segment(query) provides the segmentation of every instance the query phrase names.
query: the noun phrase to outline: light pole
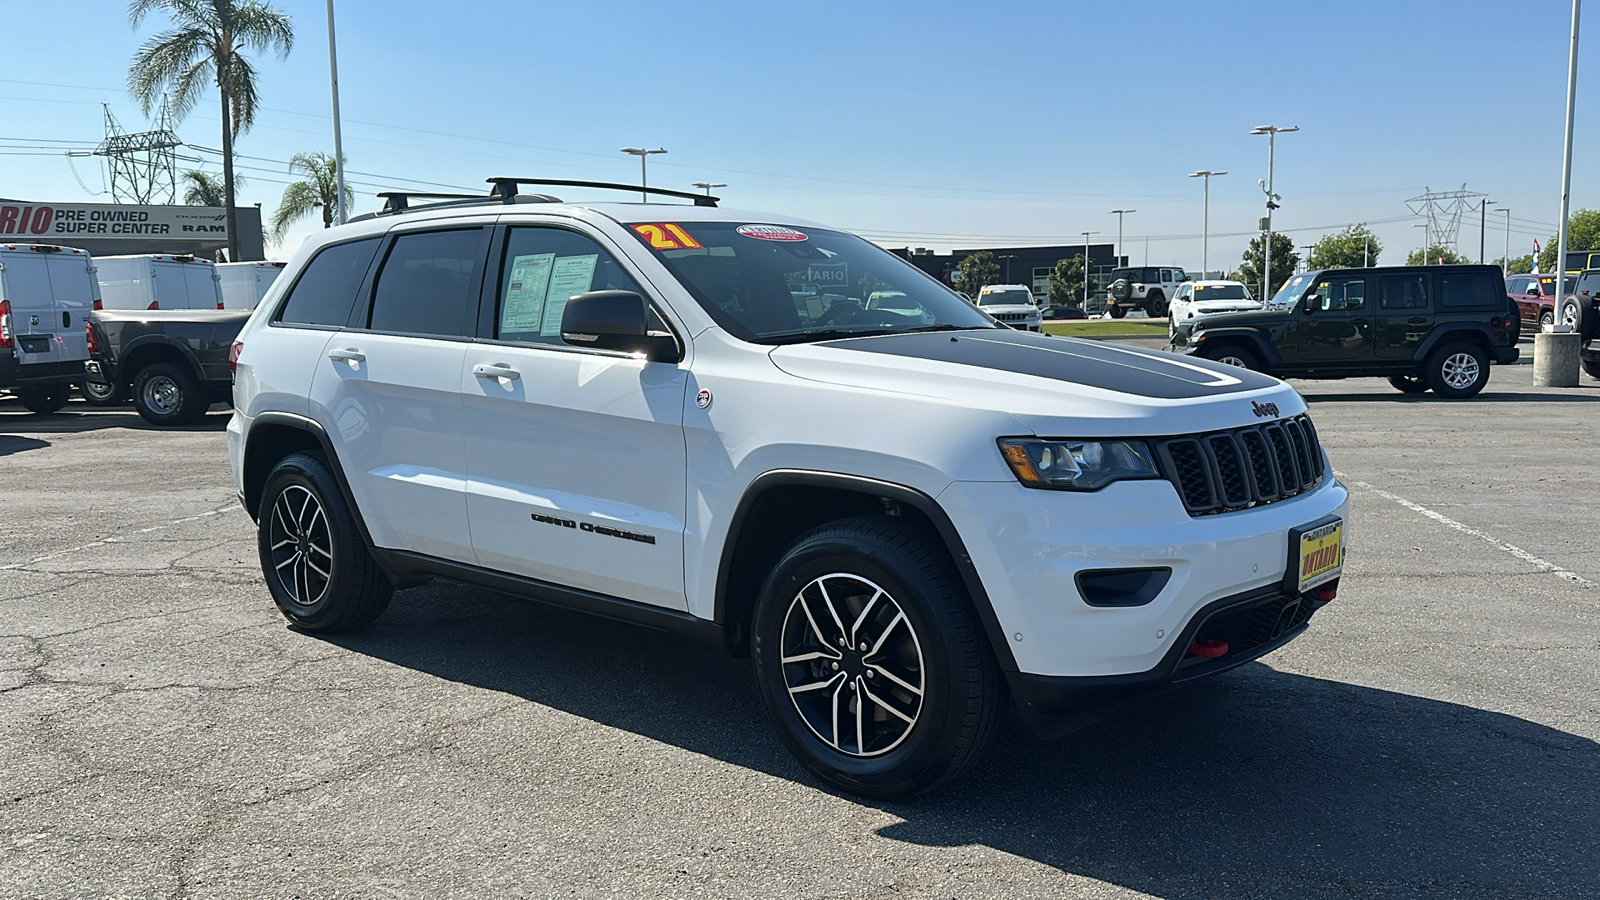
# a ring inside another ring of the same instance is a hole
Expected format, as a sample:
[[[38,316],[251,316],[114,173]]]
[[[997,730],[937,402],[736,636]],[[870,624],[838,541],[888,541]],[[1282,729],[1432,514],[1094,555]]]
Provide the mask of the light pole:
[[[1555,265],[1556,278],[1555,282],[1558,305],[1563,295],[1569,220],[1572,156],[1581,0],[1573,0],[1567,95],[1561,200],[1557,250]],[[1564,314],[1559,308],[1556,313],[1559,322]],[[1576,372],[1571,383],[1576,384]]]
[[[1203,201],[1203,243],[1202,266],[1202,278],[1208,278],[1208,244],[1209,222],[1209,177],[1227,175],[1226,171],[1201,170],[1191,174],[1187,177],[1200,177],[1204,178]]]
[[[326,1],[329,43],[330,78],[332,104],[333,135],[336,187],[336,206],[335,223],[346,224],[348,211],[345,190],[344,159],[342,151],[341,123],[337,71],[335,29],[333,0]]]
[[[641,188],[648,187],[646,163],[648,155],[663,154],[669,151],[661,148],[652,149],[636,148],[621,148],[620,152],[638,156],[641,162]],[[648,202],[647,192],[641,191],[641,198],[643,202]]]
[[[1511,208],[1503,208],[1502,211],[1506,217],[1504,254],[1502,262],[1505,267],[1509,268],[1509,240],[1510,232]]]
[[[1277,133],[1286,133],[1299,131],[1299,126],[1282,127],[1270,125],[1257,127],[1250,132],[1251,135],[1266,134],[1269,138],[1269,174],[1265,182],[1261,185],[1267,196],[1266,208],[1267,212],[1263,251],[1264,260],[1263,269],[1263,297],[1273,296],[1268,289],[1271,280],[1270,274],[1272,224],[1272,213],[1278,206],[1277,200],[1281,199],[1274,192],[1275,137]]]
[[[995,257],[1005,261],[1004,268],[1004,280],[1009,284],[1011,280],[1009,273],[1009,269],[1010,261],[1018,257],[1014,254],[1003,254]]]
[[[709,198],[712,189],[728,186],[724,183],[695,182],[692,186],[703,189]]]
[[[1422,264],[1427,266],[1429,253],[1428,238],[1428,231],[1429,227],[1427,222],[1422,223],[1414,223],[1412,227],[1420,227],[1424,229],[1424,238],[1421,253]]]
[[[1084,239],[1084,288],[1083,307],[1086,313],[1088,304],[1089,294],[1089,275],[1090,269],[1089,236],[1100,233],[1097,231],[1085,231],[1081,233]]]
[[[1486,207],[1489,205],[1497,205],[1495,201],[1484,199],[1480,206],[1480,246],[1479,263],[1483,264],[1485,260]]]
[[[1114,261],[1116,265],[1125,265],[1121,252],[1123,240],[1123,218],[1125,214],[1138,211],[1134,209],[1113,209],[1108,212],[1118,215],[1118,238],[1116,248],[1117,259]]]

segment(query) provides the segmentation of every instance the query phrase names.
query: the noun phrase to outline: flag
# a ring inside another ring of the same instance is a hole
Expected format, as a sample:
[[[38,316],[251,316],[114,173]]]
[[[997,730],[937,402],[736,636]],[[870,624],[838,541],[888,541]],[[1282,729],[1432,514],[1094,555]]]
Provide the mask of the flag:
[[[1537,239],[1533,239],[1532,269],[1531,274],[1537,275],[1540,274],[1539,269],[1539,258],[1541,251],[1540,245]]]

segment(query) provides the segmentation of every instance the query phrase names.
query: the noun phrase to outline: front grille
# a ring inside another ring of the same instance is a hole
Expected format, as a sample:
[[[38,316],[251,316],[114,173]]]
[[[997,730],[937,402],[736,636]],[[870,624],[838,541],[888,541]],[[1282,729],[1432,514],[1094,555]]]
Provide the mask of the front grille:
[[[996,320],[1004,322],[1023,321],[1027,320],[1031,316],[1026,313],[998,313],[993,316]]]
[[[1207,515],[1279,501],[1315,488],[1323,480],[1322,451],[1309,417],[1302,415],[1281,421],[1218,432],[1158,440],[1156,446],[1166,477],[1174,484],[1190,516]]]

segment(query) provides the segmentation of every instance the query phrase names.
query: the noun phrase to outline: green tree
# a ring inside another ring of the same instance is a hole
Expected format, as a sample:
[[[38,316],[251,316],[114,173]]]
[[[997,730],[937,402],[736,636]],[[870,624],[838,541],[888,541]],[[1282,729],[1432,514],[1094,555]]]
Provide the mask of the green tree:
[[[1588,209],[1580,209],[1570,215],[1568,225],[1568,251],[1581,251],[1600,250],[1600,210]],[[1558,235],[1552,235],[1542,248],[1539,257],[1539,271],[1544,272],[1557,272]]]
[[[1346,227],[1342,232],[1322,236],[1312,247],[1307,264],[1310,269],[1341,268],[1356,268],[1377,264],[1383,245],[1364,223]]]
[[[271,222],[270,228],[273,239],[279,242],[295,222],[308,216],[320,207],[324,228],[331,227],[337,206],[337,178],[335,161],[331,155],[317,152],[294,154],[289,163],[289,171],[307,176],[287,186]],[[343,187],[347,201],[353,193],[347,181]]]
[[[1271,247],[1271,277],[1268,289],[1262,289],[1263,253],[1263,242],[1261,236],[1254,237],[1244,254],[1238,271],[1239,279],[1254,291],[1261,290],[1266,298],[1270,298],[1284,282],[1288,280],[1299,267],[1300,259],[1292,238],[1282,233],[1273,233]]]
[[[1533,261],[1532,254],[1526,254],[1512,258],[1508,262],[1504,257],[1495,260],[1493,264],[1499,265],[1506,275],[1525,274],[1531,272]]]
[[[1082,307],[1085,295],[1085,261],[1082,253],[1072,257],[1058,260],[1049,276],[1048,305],[1057,306]]]
[[[183,171],[180,176],[185,186],[183,202],[188,205],[219,207],[225,205],[225,189],[223,183],[214,175],[198,169]]]
[[[986,285],[998,283],[1001,276],[1001,268],[989,251],[977,251],[962,259],[957,265],[952,279],[957,290],[964,292],[976,300],[982,287]]]
[[[1423,252],[1420,248],[1412,251],[1408,254],[1406,265],[1412,265],[1457,264],[1472,262],[1468,258],[1445,246],[1435,243],[1429,250],[1425,258]]]
[[[294,37],[289,16],[260,0],[130,0],[128,21],[136,30],[147,15],[158,10],[166,15],[174,27],[151,36],[136,52],[128,68],[128,89],[146,114],[166,98],[177,121],[192,111],[209,82],[218,88],[221,109],[223,172],[229,259],[239,258],[233,143],[236,137],[251,128],[259,101],[256,68],[244,52],[247,48],[261,54],[275,49],[280,59],[288,56]]]

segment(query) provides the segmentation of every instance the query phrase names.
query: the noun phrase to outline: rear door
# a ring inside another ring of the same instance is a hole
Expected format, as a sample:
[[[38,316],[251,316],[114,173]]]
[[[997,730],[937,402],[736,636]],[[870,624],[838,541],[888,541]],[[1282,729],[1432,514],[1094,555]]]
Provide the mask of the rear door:
[[[58,329],[58,343],[60,358],[65,361],[88,360],[88,352],[84,322],[93,305],[97,291],[90,255],[83,252],[61,252],[48,255],[46,259],[55,307],[54,313]]]
[[[1433,300],[1429,276],[1420,270],[1376,275],[1377,301],[1375,356],[1381,360],[1402,360],[1412,358],[1433,328],[1434,319]]]
[[[194,309],[224,309],[220,286],[215,266],[202,261],[183,263],[183,269],[189,308]]]
[[[5,280],[3,298],[9,303],[16,356],[22,365],[53,363],[62,360],[61,348],[56,339],[60,332],[60,318],[55,309],[46,254],[24,249],[0,255],[4,270],[0,274]]]
[[[183,264],[169,260],[152,260],[150,264],[150,291],[152,302],[156,304],[153,308],[164,310],[176,310],[192,308],[189,301],[187,275]]]

